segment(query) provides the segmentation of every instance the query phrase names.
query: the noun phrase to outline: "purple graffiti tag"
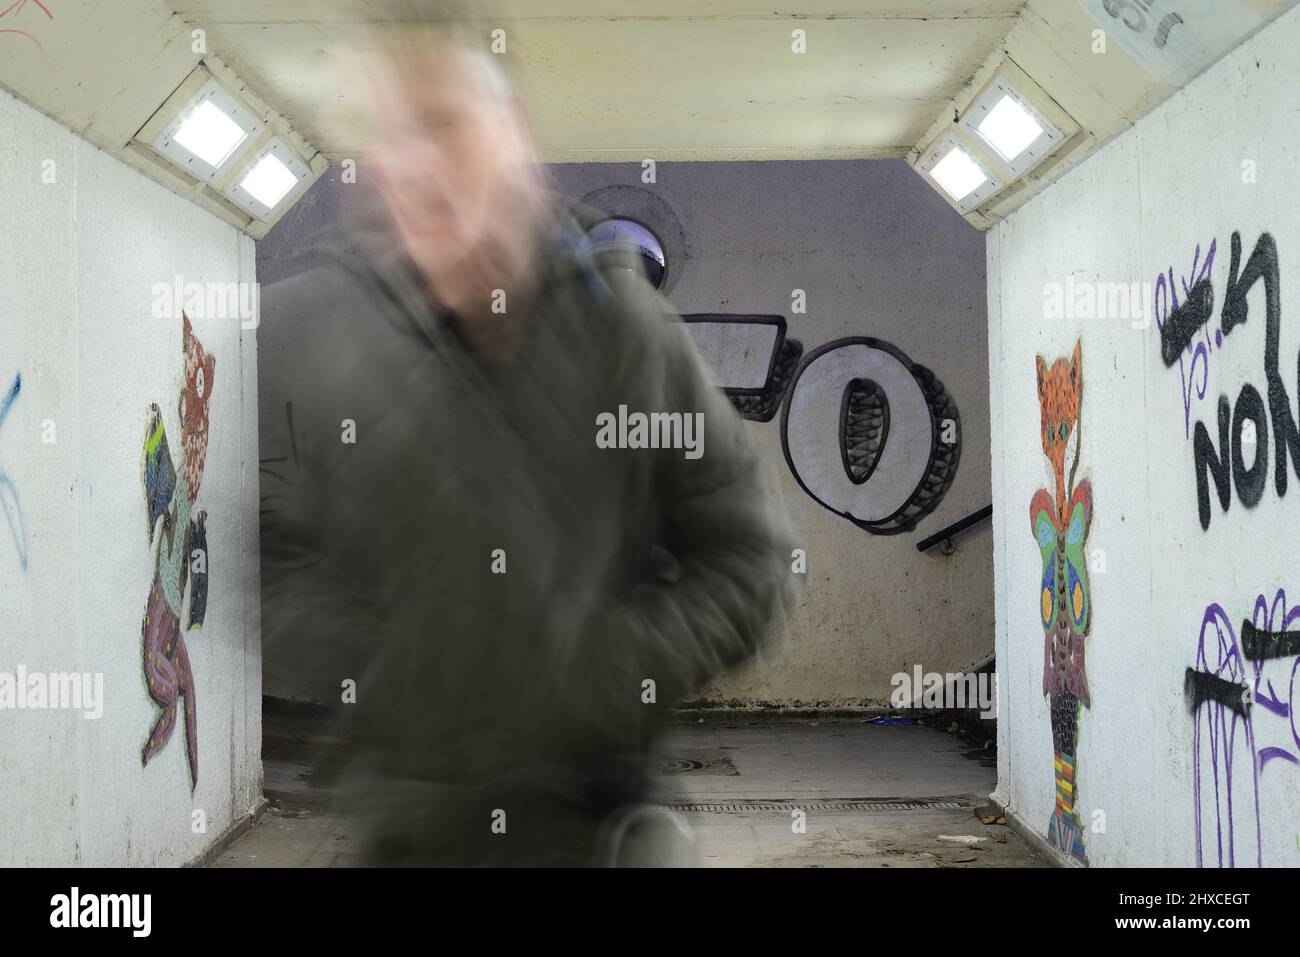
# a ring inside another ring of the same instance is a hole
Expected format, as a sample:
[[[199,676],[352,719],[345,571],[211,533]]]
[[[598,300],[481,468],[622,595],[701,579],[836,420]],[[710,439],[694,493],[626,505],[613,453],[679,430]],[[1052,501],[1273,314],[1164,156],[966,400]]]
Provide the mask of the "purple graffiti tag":
[[[1297,681],[1300,677],[1300,655],[1293,664],[1290,681],[1290,689],[1289,700],[1294,704],[1297,699]],[[1292,706],[1289,721],[1293,740],[1298,750],[1300,750],[1300,728],[1297,728],[1296,721],[1297,708]],[[1289,760],[1295,761],[1295,756],[1291,755]]]
[[[1197,708],[1193,734],[1193,780],[1197,867],[1205,867],[1205,831],[1202,819],[1203,804],[1202,783],[1202,740],[1207,742],[1210,768],[1213,778],[1213,789],[1216,867],[1236,867],[1236,845],[1233,772],[1240,724],[1247,753],[1255,811],[1255,859],[1262,864],[1262,845],[1258,827],[1258,780],[1253,729],[1248,720],[1224,703],[1210,701]],[[1233,626],[1223,607],[1212,603],[1205,611],[1198,643],[1196,666],[1198,671],[1209,673],[1234,684],[1244,684],[1245,669]],[[1206,641],[1212,626],[1215,640],[1209,648]],[[1227,842],[1225,859],[1225,829]]]
[[[1153,293],[1153,309],[1158,333],[1162,331],[1166,320],[1180,305],[1178,285],[1182,287],[1182,297],[1186,299],[1197,282],[1210,277],[1218,240],[1211,240],[1204,261],[1201,260],[1201,247],[1199,243],[1195,247],[1191,267],[1187,274],[1180,276],[1176,286],[1174,269],[1172,265],[1158,276]],[[1181,384],[1185,416],[1185,438],[1190,437],[1190,422],[1194,391],[1196,401],[1203,400],[1208,389],[1209,361],[1211,351],[1221,345],[1222,335],[1218,330],[1212,340],[1207,324],[1201,336],[1189,343],[1184,353],[1179,359]],[[1201,376],[1199,385],[1195,382],[1198,365]]]
[[[1300,620],[1300,604],[1288,610],[1285,591],[1279,588],[1270,604],[1262,593],[1257,597],[1252,614],[1252,624],[1263,631],[1270,632],[1291,630],[1296,621]],[[1265,681],[1263,674],[1265,660],[1252,661],[1254,676],[1253,688],[1255,704],[1269,712],[1290,722],[1293,708],[1289,692],[1287,701],[1281,700],[1271,680]],[[1293,763],[1297,763],[1296,756],[1280,748],[1269,748],[1270,757],[1287,756]],[[1300,749],[1300,738],[1296,738],[1296,744]],[[1261,682],[1266,683],[1266,688],[1261,688]]]
[[[1244,655],[1231,619],[1220,604],[1214,603],[1206,607],[1198,643],[1195,674],[1200,680],[1201,695],[1194,698],[1193,763],[1197,866],[1204,867],[1208,825],[1202,819],[1212,797],[1203,791],[1203,777],[1213,780],[1214,841],[1210,866],[1236,867],[1239,836],[1245,852],[1263,866],[1260,783],[1266,767],[1300,766],[1300,732],[1296,727],[1297,679],[1300,674],[1300,655],[1294,659],[1284,697],[1264,674],[1265,665],[1280,659],[1260,657],[1258,649]],[[1294,630],[1300,619],[1300,605],[1288,608],[1286,592],[1278,587],[1271,599],[1263,592],[1256,597],[1250,618],[1245,624],[1275,637]],[[1259,745],[1260,734],[1267,738],[1279,730],[1275,718],[1285,719],[1291,742]],[[1245,707],[1231,696],[1232,689],[1240,689]],[[1233,777],[1249,768],[1249,782]],[[1243,812],[1248,815],[1253,800],[1253,819],[1241,820]]]
[[[1276,758],[1281,758],[1293,764],[1300,764],[1300,759],[1285,749],[1271,746],[1260,750],[1258,756],[1261,767],[1270,760]]]

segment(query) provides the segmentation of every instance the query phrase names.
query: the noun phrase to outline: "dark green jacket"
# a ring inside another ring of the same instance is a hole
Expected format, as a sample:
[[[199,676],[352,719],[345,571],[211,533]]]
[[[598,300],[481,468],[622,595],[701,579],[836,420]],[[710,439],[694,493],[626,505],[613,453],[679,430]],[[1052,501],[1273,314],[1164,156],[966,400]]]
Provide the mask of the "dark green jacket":
[[[421,290],[411,265],[384,234],[360,231],[333,253],[329,264],[272,286],[263,296],[262,323],[294,323],[310,331],[299,360],[281,372],[292,377],[297,465],[264,530],[264,639],[270,653],[297,659],[327,700],[337,700],[346,679],[357,681],[356,703],[346,706],[371,749],[348,777],[371,851],[392,862],[587,863],[604,824],[616,808],[645,798],[646,755],[676,702],[755,652],[780,612],[790,574],[790,536],[736,412],[709,377],[683,324],[630,262],[596,269],[573,241],[575,222],[558,211],[548,235],[544,282],[527,315],[527,345],[510,361],[487,361],[470,352]],[[597,418],[622,406],[630,411],[704,413],[703,455],[689,460],[682,449],[598,449]],[[505,811],[505,835],[492,831],[495,811]]]

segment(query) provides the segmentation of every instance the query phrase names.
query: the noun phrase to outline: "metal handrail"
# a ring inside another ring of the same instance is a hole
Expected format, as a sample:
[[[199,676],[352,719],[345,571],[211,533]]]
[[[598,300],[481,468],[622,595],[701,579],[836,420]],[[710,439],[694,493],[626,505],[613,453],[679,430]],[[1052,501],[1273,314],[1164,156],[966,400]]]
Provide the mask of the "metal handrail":
[[[992,516],[993,506],[990,504],[967,516],[917,543],[918,552],[924,552],[950,538],[954,535]]]

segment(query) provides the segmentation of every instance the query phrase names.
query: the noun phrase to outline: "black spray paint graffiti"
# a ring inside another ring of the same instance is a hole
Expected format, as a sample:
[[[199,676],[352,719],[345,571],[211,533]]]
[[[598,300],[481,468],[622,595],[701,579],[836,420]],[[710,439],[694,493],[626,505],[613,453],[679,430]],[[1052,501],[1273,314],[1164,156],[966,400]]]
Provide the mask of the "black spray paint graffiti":
[[[1181,86],[1263,23],[1263,18],[1252,7],[1260,5],[1246,0],[1073,0],[1083,7],[1104,32],[1101,38],[1093,35],[1093,53],[1104,53],[1107,39],[1119,43],[1136,63],[1158,81],[1173,86]]]
[[[727,395],[743,417],[753,421],[767,422],[773,418],[781,405],[803,352],[803,345],[797,340],[786,338],[786,321],[780,315],[746,315],[690,314],[682,317],[693,337],[701,356],[714,372]]]
[[[1184,437],[1190,440],[1192,406],[1204,400],[1210,382],[1212,361],[1222,344],[1222,330],[1218,330],[1212,338],[1208,325],[1204,329],[1205,334],[1195,337],[1178,357],[1180,388],[1184,411]],[[1174,265],[1170,263],[1157,277],[1154,289],[1153,311],[1159,333],[1163,336],[1165,324],[1173,311],[1177,311],[1180,305],[1179,287],[1183,297],[1190,297],[1198,282],[1212,274],[1218,241],[1211,239],[1202,258],[1202,246],[1197,243],[1192,257],[1189,271],[1180,273],[1176,281]],[[1162,338],[1162,352],[1166,346]]]
[[[1204,704],[1211,703],[1227,708],[1243,718],[1249,718],[1249,688],[1238,682],[1230,681],[1210,672],[1187,668],[1185,676],[1184,693],[1192,713],[1196,713]]]
[[[805,491],[821,504],[874,534],[894,534],[909,531],[939,504],[954,479],[959,459],[957,406],[936,377],[887,342],[865,337],[852,337],[831,342],[810,354],[796,373],[782,417],[782,440],[788,466]]]
[[[1300,631],[1290,630],[1272,631],[1258,628],[1249,620],[1245,620],[1242,625],[1241,646],[1246,659],[1250,661],[1263,661],[1276,658],[1295,656],[1300,656]]]
[[[1285,590],[1278,588],[1271,598],[1260,592],[1255,601],[1251,617],[1241,621],[1240,640],[1224,607],[1216,602],[1204,609],[1194,667],[1186,669],[1185,694],[1194,719],[1193,762],[1197,865],[1237,866],[1239,852],[1243,861],[1262,867],[1264,846],[1276,847],[1276,842],[1264,840],[1265,816],[1260,810],[1268,798],[1260,792],[1278,770],[1300,766],[1300,728],[1297,724],[1300,686],[1300,606],[1289,606]],[[1263,772],[1269,767],[1276,769],[1266,779]]]
[[[782,406],[781,435],[786,462],[799,485],[818,503],[875,535],[908,532],[939,505],[954,480],[960,456],[960,420],[956,403],[936,376],[887,342],[867,337],[850,337],[827,343],[800,360],[802,345],[785,337],[785,322],[780,316],[727,316],[715,314],[683,317],[721,385],[745,418],[768,422]]]
[[[1149,25],[1148,15],[1153,0],[1102,0],[1102,5],[1106,13],[1123,23],[1129,30],[1139,34],[1144,33]],[[1151,40],[1154,47],[1163,50],[1167,45],[1170,32],[1175,26],[1184,22],[1182,17],[1176,11],[1165,14],[1156,24]]]
[[[1278,498],[1285,496],[1288,484],[1287,463],[1288,453],[1300,478],[1300,432],[1279,369],[1280,294],[1278,256],[1274,238],[1267,232],[1261,234],[1245,266],[1241,268],[1241,234],[1234,232],[1231,239],[1231,265],[1219,322],[1223,338],[1249,319],[1248,295],[1257,282],[1263,281],[1265,308],[1265,369],[1267,404],[1255,385],[1243,383],[1234,406],[1226,393],[1219,396],[1217,410],[1217,445],[1203,421],[1196,422],[1193,438],[1194,469],[1196,474],[1199,518],[1203,529],[1209,529],[1211,517],[1209,486],[1211,478],[1222,511],[1228,511],[1233,485],[1244,507],[1253,508],[1261,499],[1266,483],[1270,441],[1268,425],[1271,419],[1274,447],[1274,483]],[[1213,314],[1215,298],[1211,280],[1206,277],[1197,282],[1186,299],[1171,313],[1161,328],[1161,351],[1166,366],[1172,366]]]

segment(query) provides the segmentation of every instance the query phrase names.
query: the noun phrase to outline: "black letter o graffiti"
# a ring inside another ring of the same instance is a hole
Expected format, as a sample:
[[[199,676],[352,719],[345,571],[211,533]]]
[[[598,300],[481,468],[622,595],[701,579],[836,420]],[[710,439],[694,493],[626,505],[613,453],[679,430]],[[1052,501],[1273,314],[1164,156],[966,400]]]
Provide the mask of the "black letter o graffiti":
[[[940,381],[929,370],[912,363],[904,353],[887,342],[868,337],[850,337],[828,343],[808,355],[795,374],[782,412],[781,440],[788,467],[802,488],[821,505],[875,534],[894,534],[909,531],[938,505],[953,482],[960,455],[960,435],[950,444],[941,441],[946,419],[959,429],[957,406]]]
[[[1268,423],[1262,397],[1256,388],[1248,382],[1241,387],[1233,415],[1231,435],[1232,441],[1232,476],[1240,501],[1248,508],[1252,508],[1260,501],[1266,480],[1269,448]],[[1245,421],[1251,421],[1254,438],[1253,462],[1250,468],[1246,469],[1242,438]]]

